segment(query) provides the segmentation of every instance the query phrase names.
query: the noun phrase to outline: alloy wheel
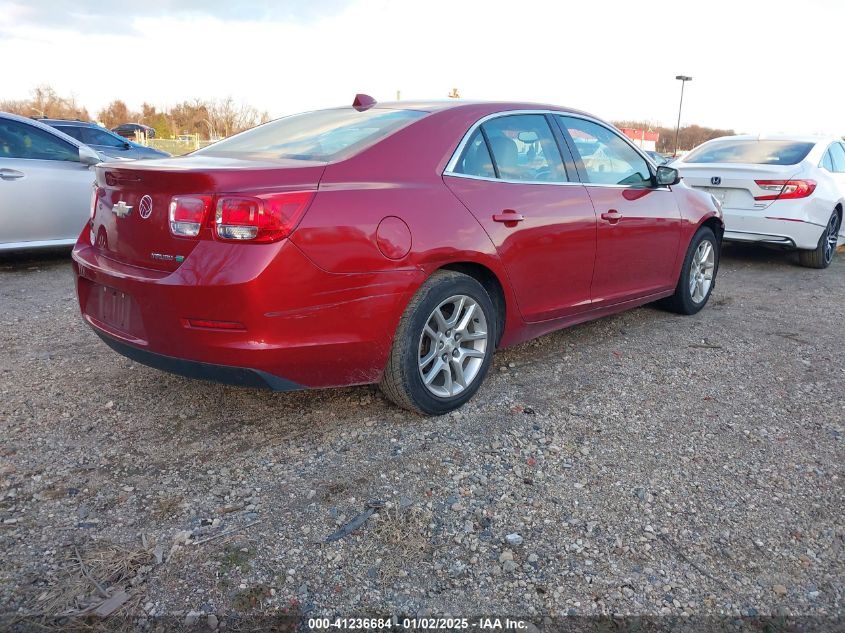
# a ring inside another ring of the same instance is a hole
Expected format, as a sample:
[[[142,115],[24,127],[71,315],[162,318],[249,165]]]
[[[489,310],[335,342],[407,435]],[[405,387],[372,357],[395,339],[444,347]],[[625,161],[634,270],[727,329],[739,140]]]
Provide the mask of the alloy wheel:
[[[428,391],[440,398],[454,397],[469,387],[479,374],[489,347],[487,320],[482,308],[474,299],[466,295],[455,295],[440,303],[429,316],[420,337],[418,349],[418,368],[424,385]]]
[[[713,245],[710,241],[706,239],[699,244],[691,261],[689,277],[689,284],[690,296],[693,302],[698,304],[705,300],[707,296],[712,284],[715,266],[715,253]]]

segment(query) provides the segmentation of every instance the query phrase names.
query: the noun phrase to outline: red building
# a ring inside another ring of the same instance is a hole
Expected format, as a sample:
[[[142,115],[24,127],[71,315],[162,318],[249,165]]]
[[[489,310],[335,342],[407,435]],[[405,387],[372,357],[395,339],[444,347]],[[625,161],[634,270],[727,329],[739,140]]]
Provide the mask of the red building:
[[[621,128],[622,132],[637,145],[644,150],[656,151],[656,145],[659,139],[659,132],[648,131],[632,128]]]

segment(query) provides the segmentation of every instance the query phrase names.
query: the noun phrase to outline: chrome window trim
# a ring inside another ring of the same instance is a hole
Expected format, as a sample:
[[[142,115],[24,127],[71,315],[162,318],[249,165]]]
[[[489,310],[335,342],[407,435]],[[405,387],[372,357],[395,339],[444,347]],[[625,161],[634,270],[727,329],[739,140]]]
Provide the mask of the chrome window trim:
[[[485,177],[459,173],[454,171],[458,161],[474,132],[487,121],[504,116],[528,114],[562,116],[588,121],[603,127],[620,138],[640,156],[646,161],[647,165],[655,169],[649,170],[654,174],[657,167],[650,157],[623,135],[614,130],[602,121],[588,115],[572,113],[564,111],[536,109],[538,110],[523,109],[500,111],[486,115],[474,123],[465,134],[453,153],[444,170],[442,175],[494,182],[501,182],[515,184],[556,185],[578,185],[596,187],[630,189],[670,190],[670,186],[639,187],[631,185],[605,184],[586,182],[580,180],[554,181],[532,181]]]
[[[475,180],[487,181],[491,182],[512,184],[533,185],[573,186],[571,185],[582,186],[584,183],[577,181],[539,181],[517,180],[501,178],[479,176],[454,172],[444,171],[443,176],[447,176]]]

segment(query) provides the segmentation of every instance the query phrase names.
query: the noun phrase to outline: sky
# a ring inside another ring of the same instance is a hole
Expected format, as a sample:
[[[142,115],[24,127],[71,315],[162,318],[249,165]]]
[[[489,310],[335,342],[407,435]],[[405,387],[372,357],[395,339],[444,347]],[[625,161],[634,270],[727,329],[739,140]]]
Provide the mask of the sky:
[[[72,95],[93,114],[117,97],[136,110],[145,101],[162,108],[186,99],[235,98],[275,117],[312,109],[350,104],[358,91],[382,101],[413,99],[445,98],[453,87],[466,99],[527,101],[575,107],[609,120],[647,120],[674,127],[678,114],[681,74],[694,77],[685,87],[682,121],[750,133],[821,133],[845,135],[845,0],[674,0],[667,2],[600,0],[565,1],[497,0],[320,0],[259,2],[255,0],[0,0],[0,99],[25,99],[36,85],[49,84],[61,95]]]

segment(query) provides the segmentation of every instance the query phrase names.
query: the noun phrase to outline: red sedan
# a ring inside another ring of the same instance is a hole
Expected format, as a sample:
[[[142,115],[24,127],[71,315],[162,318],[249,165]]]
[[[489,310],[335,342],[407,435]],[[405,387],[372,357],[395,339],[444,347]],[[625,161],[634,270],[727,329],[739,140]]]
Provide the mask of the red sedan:
[[[98,165],[90,220],[73,251],[79,301],[84,318],[108,345],[131,359],[174,373],[235,384],[284,390],[375,383],[398,405],[427,414],[441,414],[461,406],[475,393],[489,368],[494,351],[561,328],[659,300],[676,313],[694,314],[707,303],[716,277],[723,226],[721,212],[712,197],[680,185],[676,169],[656,166],[612,126],[582,112],[556,107],[514,103],[410,102],[379,104],[360,94],[353,106],[305,113],[273,121],[181,158]]]

